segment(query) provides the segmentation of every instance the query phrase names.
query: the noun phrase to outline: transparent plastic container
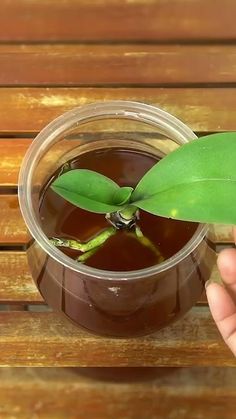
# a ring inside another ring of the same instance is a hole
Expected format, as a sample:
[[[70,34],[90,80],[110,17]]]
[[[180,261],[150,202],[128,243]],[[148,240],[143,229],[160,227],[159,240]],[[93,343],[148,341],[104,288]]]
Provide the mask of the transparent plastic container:
[[[204,283],[209,277],[214,259],[214,254],[207,238],[208,226],[200,224],[191,239],[178,253],[169,259],[155,266],[137,271],[120,272],[104,271],[80,264],[62,253],[59,249],[52,245],[42,229],[39,212],[40,198],[43,188],[56,170],[69,160],[89,151],[111,147],[120,147],[147,152],[157,156],[162,157],[182,144],[197,138],[189,128],[174,117],[159,109],[145,104],[125,101],[113,101],[102,103],[97,103],[74,109],[57,118],[42,130],[33,142],[24,159],[19,176],[19,198],[21,211],[32,238],[27,251],[28,262],[34,279],[42,296],[51,307],[65,314],[68,319],[88,330],[97,334],[121,337],[130,337],[152,333],[176,320],[186,313],[196,303],[204,288]]]

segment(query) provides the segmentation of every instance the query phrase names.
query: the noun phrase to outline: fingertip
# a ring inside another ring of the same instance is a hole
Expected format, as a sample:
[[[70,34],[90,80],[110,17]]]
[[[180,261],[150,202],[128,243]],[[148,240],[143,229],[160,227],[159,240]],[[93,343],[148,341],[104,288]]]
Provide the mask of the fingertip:
[[[215,282],[211,282],[210,280],[205,284],[206,288],[206,292],[208,300],[209,303],[209,300],[214,300],[214,301],[219,298],[219,292],[221,292],[221,288],[223,288],[221,284]]]
[[[225,249],[222,251],[220,253],[217,260],[217,264],[221,275],[224,282],[229,285],[230,284],[236,283],[236,249],[230,248],[232,249]]]

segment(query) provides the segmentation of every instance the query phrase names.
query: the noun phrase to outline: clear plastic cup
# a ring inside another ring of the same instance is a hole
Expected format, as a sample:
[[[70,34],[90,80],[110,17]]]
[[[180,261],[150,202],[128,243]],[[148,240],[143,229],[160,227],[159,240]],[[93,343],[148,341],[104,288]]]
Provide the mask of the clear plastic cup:
[[[209,277],[214,259],[214,254],[207,238],[208,226],[200,224],[189,242],[177,253],[169,259],[157,265],[137,271],[117,272],[99,270],[74,261],[52,245],[42,229],[39,210],[41,194],[46,184],[56,170],[69,160],[91,150],[120,146],[124,148],[148,152],[162,157],[181,145],[197,138],[188,127],[171,115],[155,107],[140,103],[124,101],[110,101],[112,102],[97,103],[74,109],[57,118],[42,130],[33,142],[25,156],[19,176],[19,199],[21,211],[32,238],[27,251],[28,262],[34,279],[42,296],[51,307],[65,314],[68,319],[88,330],[97,334],[121,337],[130,337],[152,333],[176,320],[186,313],[198,300],[204,288],[204,283]]]

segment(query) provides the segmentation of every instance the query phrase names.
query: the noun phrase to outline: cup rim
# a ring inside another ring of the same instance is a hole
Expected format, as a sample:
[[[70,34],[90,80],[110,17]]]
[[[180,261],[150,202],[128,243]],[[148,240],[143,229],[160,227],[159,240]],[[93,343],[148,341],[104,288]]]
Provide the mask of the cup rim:
[[[131,271],[114,271],[102,270],[78,263],[69,257],[52,245],[40,226],[34,213],[30,191],[30,187],[35,163],[39,160],[45,148],[58,136],[72,127],[76,124],[89,122],[90,118],[94,120],[113,118],[137,120],[138,116],[140,122],[145,122],[157,128],[160,121],[162,127],[166,127],[174,133],[179,135],[184,143],[198,138],[189,127],[172,115],[154,106],[138,102],[128,101],[107,101],[105,102],[96,102],[80,107],[75,108],[59,116],[43,128],[33,141],[26,153],[20,169],[18,185],[18,192],[20,209],[27,227],[34,239],[44,251],[59,263],[76,272],[92,278],[97,278],[111,280],[137,280],[158,274],[171,268],[187,257],[199,244],[205,236],[208,230],[208,224],[200,224],[191,238],[183,247],[183,248],[171,257],[159,264],[143,269]]]

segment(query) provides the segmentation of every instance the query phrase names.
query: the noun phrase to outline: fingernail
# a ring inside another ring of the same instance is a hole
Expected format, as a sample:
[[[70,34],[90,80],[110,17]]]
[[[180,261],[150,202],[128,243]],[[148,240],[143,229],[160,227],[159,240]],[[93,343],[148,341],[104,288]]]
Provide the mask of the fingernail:
[[[205,284],[205,289],[207,289],[207,288],[210,284],[212,281],[210,279],[206,281]]]
[[[224,285],[223,281],[219,278],[215,279],[216,278],[214,278],[207,280],[205,283],[205,289],[207,289],[207,287],[211,284],[217,284],[223,286],[224,286]]]

